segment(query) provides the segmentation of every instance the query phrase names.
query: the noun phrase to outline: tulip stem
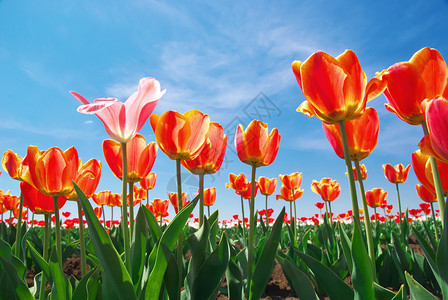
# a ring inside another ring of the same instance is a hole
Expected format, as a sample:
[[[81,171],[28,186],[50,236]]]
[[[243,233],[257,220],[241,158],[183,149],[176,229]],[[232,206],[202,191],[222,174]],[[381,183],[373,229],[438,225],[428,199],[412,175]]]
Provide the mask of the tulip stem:
[[[133,239],[134,225],[134,195],[133,190],[134,184],[133,182],[129,182],[129,212],[130,230],[130,234],[131,240]]]
[[[112,228],[113,226],[113,206],[110,206],[111,210],[111,220],[109,228]]]
[[[401,227],[402,220],[402,216],[401,201],[400,196],[398,183],[396,183],[396,187],[398,203],[399,213],[399,219],[400,229]]]
[[[430,160],[431,168],[433,176],[434,185],[438,202],[440,213],[442,225],[442,230],[445,226],[444,222],[445,202],[443,190],[440,175],[437,164],[437,161],[435,157],[431,156],[430,155]],[[426,124],[425,121],[422,125],[425,136],[429,134],[429,132]]]
[[[251,284],[252,276],[252,267],[254,258],[253,255],[254,232],[255,230],[254,217],[255,205],[254,207],[255,197],[255,184],[256,166],[252,165],[251,188],[250,210],[249,227],[248,253],[248,258],[247,281],[247,287],[249,288]]]
[[[45,214],[44,216],[45,220],[44,231],[43,257],[45,261],[48,261],[48,257],[49,239],[49,231],[50,219],[50,215]],[[46,281],[45,275],[42,271],[41,281],[40,294],[39,298],[40,300],[44,300],[45,299],[45,295]]]
[[[178,275],[179,287],[178,285],[179,299],[180,297],[181,289],[182,285],[183,269],[183,230],[182,230],[178,238],[177,247],[177,259]],[[183,208],[181,178],[181,161],[180,159],[176,159],[176,164],[177,186],[177,192],[178,208],[178,212]]]
[[[149,207],[149,190],[150,189],[146,190],[146,194],[147,200],[146,206]]]
[[[438,228],[436,220],[434,206],[432,202],[430,204],[431,206],[433,222],[434,222],[434,227],[435,235],[437,243],[439,243],[439,239]]]
[[[331,205],[331,201],[328,201],[328,205],[329,211],[328,218],[329,222],[331,225],[332,228],[333,219],[332,221],[332,212]]]
[[[55,230],[56,242],[58,261],[59,263],[62,270],[62,253],[61,234],[60,224],[59,213],[59,205],[58,200],[59,196],[55,196],[53,197],[54,203],[55,223]]]
[[[199,174],[199,228],[201,227],[204,221],[204,174]]]
[[[366,232],[368,251],[370,257],[373,277],[376,282],[376,260],[374,248],[370,218],[370,216],[366,199],[365,191],[363,183],[359,161],[358,160],[354,160],[357,177],[361,196],[364,213],[364,220],[366,228]],[[376,217],[376,210],[375,212],[375,219]]]
[[[105,213],[104,205],[105,204],[101,205],[102,209],[103,223],[104,228],[106,228],[106,224]]]
[[[207,206],[208,212],[208,218],[210,218],[210,206]]]
[[[85,241],[84,236],[84,226],[83,221],[82,210],[81,205],[79,199],[77,201],[78,211],[79,227],[80,247],[81,264],[82,276],[84,276],[87,274],[86,261]]]
[[[292,193],[292,199],[294,207],[294,239],[294,245],[297,246],[297,221],[296,204],[296,200],[294,199],[295,197],[295,192],[293,188]]]
[[[360,221],[359,210],[356,188],[355,184],[352,164],[351,162],[349,148],[347,136],[345,124],[344,120],[338,122],[341,134],[341,138],[343,146],[344,154],[349,182],[351,196],[352,208],[352,212],[353,220],[357,225],[356,227],[358,228],[362,236]]]
[[[23,195],[21,192],[20,194],[19,210],[18,213],[19,213],[18,217],[16,235],[16,239],[15,256],[19,258],[20,260],[21,241],[21,234],[22,232],[21,227],[22,220],[23,200]]]
[[[126,143],[121,143],[122,153],[122,164],[123,162],[122,172],[123,176],[122,181],[122,227],[124,247],[125,266],[129,274],[131,273],[130,245],[127,210],[127,150]]]
[[[265,204],[265,216],[266,220],[265,223],[267,226],[268,228],[269,226],[268,211],[268,195],[266,195]]]
[[[31,227],[32,229],[34,226],[34,218],[35,216],[33,212],[32,214]]]
[[[246,226],[245,221],[244,204],[244,200],[242,194],[241,195],[241,200],[242,216],[242,229],[244,245],[247,245],[247,242],[245,228]]]

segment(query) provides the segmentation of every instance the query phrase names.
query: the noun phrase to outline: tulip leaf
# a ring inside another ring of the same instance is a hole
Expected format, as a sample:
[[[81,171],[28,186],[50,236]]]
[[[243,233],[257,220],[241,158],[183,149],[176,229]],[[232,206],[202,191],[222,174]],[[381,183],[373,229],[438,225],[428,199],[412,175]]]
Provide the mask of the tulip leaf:
[[[328,295],[331,299],[354,299],[354,293],[352,289],[335,273],[329,268],[323,264],[319,261],[308,255],[302,252],[298,251],[294,249],[294,250],[300,257],[307,266],[311,269],[315,276],[322,286],[326,291]]]
[[[55,246],[51,252],[49,263],[49,267],[53,281],[51,292],[51,300],[67,300],[71,299],[72,293],[72,288],[66,277],[62,271],[61,267],[59,264],[57,254]]]
[[[114,247],[108,234],[97,218],[87,198],[79,187],[73,182],[77,194],[85,215],[89,230],[92,243],[93,243],[97,257],[105,274],[110,282],[110,286],[117,297],[124,299],[135,299],[136,297],[132,281],[130,276],[126,269],[120,256]]]
[[[179,287],[180,289],[179,280],[178,269],[175,256],[173,254],[164,244],[160,244],[160,246],[164,252],[165,256],[168,262],[164,276],[164,281],[167,292],[170,300],[172,299],[174,300],[178,299],[179,295]]]
[[[350,274],[352,273],[353,269],[353,262],[351,253],[350,248],[351,250],[351,241],[348,237],[345,231],[342,227],[342,223],[338,223],[338,227],[340,235],[340,239],[345,260],[346,260],[349,270]]]
[[[439,283],[444,298],[448,298],[448,206],[446,206],[444,216],[444,226],[437,250],[436,255],[436,263],[440,278]]]
[[[79,282],[77,286],[74,290],[72,297],[72,300],[84,300],[88,298],[87,283],[94,273],[98,273],[99,268],[97,267],[96,267],[90,271],[85,275],[82,278]]]
[[[154,248],[150,255],[149,262],[154,261],[150,274],[147,280],[144,284],[140,295],[140,299],[152,299],[156,300],[158,299],[169,257],[164,254],[164,250],[159,246]],[[183,231],[183,229],[191,213],[199,200],[197,195],[191,202],[179,211],[172,221],[166,228],[160,238],[159,243],[164,244],[169,251],[173,251],[177,240],[179,236]]]
[[[425,222],[421,222],[425,231],[426,235],[428,238],[431,245],[433,249],[437,249],[438,245],[436,239],[435,241],[433,233],[429,230],[429,229]]]
[[[4,258],[0,256],[0,263],[1,267],[0,272],[0,278],[1,282],[0,287],[0,294],[2,297],[2,299],[21,300],[33,300],[34,298],[27,286],[25,282],[20,278],[14,265]]]
[[[99,268],[96,268],[95,273],[88,279],[86,287],[87,293],[87,300],[96,300],[97,298],[99,287]]]
[[[217,248],[209,255],[196,273],[194,277],[192,285],[190,285],[191,299],[209,299],[217,289],[221,282],[227,267],[230,255],[230,251],[227,236],[224,232]],[[215,294],[214,298],[216,298]]]
[[[355,297],[354,299],[375,299],[375,295],[373,283],[372,265],[364,243],[358,223],[354,222],[352,242],[351,250],[353,262],[352,282],[354,287]]]
[[[282,269],[289,280],[292,287],[300,299],[314,299],[318,300],[319,298],[315,291],[312,283],[308,277],[299,269],[294,265],[287,259],[283,259],[283,261],[281,264]]]
[[[22,261],[18,258],[12,254],[12,249],[8,243],[7,243],[2,239],[0,239],[0,256],[2,257],[14,266],[16,270],[19,277],[20,278],[24,278],[25,272],[26,272],[26,268]]]
[[[155,217],[151,211],[145,206],[142,206],[141,208],[146,216],[146,220],[148,224],[153,242],[155,244],[157,243],[160,238],[162,234],[161,228],[159,226]]]
[[[406,280],[408,284],[410,292],[410,295],[411,299],[426,299],[424,300],[439,299],[434,296],[422,286],[415,280],[412,277],[408,272],[405,272]]]
[[[407,296],[404,290],[404,285],[401,285],[401,286],[399,290],[392,299],[393,300],[407,300]]]
[[[50,270],[49,265],[45,260],[29,242],[28,243],[28,248],[29,246],[31,256],[38,265],[39,265],[43,272],[47,280],[52,284],[52,279]]]
[[[390,290],[383,287],[375,282],[374,283],[375,294],[376,300],[390,300],[395,297],[396,294],[394,293]]]
[[[145,257],[147,244],[148,234],[148,228],[145,215],[144,214],[143,209],[139,209],[135,222],[134,226],[135,226],[132,239],[131,252],[131,271],[132,281],[134,284],[134,289],[137,290],[142,278],[143,269],[145,261]]]
[[[242,270],[238,265],[233,258],[230,258],[226,271],[225,275],[226,275],[228,295],[229,299],[244,299],[243,282],[243,277]]]
[[[250,294],[249,295],[249,299],[260,299],[262,292],[263,292],[271,274],[274,263],[275,258],[280,240],[283,223],[284,218],[285,208],[283,208],[276,220],[272,228],[270,235],[263,248],[263,250],[260,256],[256,262],[251,282],[248,282]]]

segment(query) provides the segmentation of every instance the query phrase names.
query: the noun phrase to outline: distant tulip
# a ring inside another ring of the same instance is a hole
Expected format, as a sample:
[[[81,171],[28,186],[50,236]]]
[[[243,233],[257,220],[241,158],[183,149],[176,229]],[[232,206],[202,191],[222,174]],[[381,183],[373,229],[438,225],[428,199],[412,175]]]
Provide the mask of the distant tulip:
[[[9,150],[3,154],[3,158],[2,159],[1,164],[3,168],[10,176],[12,178],[16,180],[23,181],[22,177],[24,169],[22,165],[23,158],[19,156],[11,150]]]
[[[334,201],[338,196],[339,198],[340,192],[341,192],[339,182],[338,184],[336,180],[332,180],[331,178],[322,178],[320,182],[313,180],[313,181],[311,185],[311,189],[314,193],[319,194],[324,201]]]
[[[100,162],[95,159],[91,159],[84,164],[79,159],[79,164],[77,172],[74,172],[74,181],[83,192],[87,198],[92,197],[99,183],[101,176],[102,167]],[[73,200],[77,201],[78,196],[74,190],[70,194],[65,196],[69,200]]]
[[[207,206],[211,206],[215,203],[216,197],[216,191],[215,187],[210,188],[204,189],[204,205]]]
[[[275,178],[271,179],[261,176],[260,176],[258,180],[259,187],[260,189],[260,193],[263,195],[271,195],[275,192],[277,183],[277,179]]]
[[[391,165],[389,164],[385,164],[387,165],[383,165],[383,170],[386,178],[392,183],[402,183],[406,182],[409,170],[410,170],[411,166],[412,165],[408,165],[406,168],[401,164],[396,165],[395,168]]]
[[[366,180],[367,178],[367,170],[364,164],[361,164],[360,167],[361,178],[362,180]],[[353,170],[354,180],[358,181],[356,180],[358,180],[356,172],[356,167],[353,167]],[[346,171],[345,175],[348,176],[347,172]]]
[[[151,202],[154,214],[157,216],[162,217],[162,218],[168,216],[168,212],[167,212],[169,204],[169,201],[160,199],[156,198],[158,199],[155,199]]]
[[[294,190],[294,196],[293,198],[292,191],[293,190],[289,190],[286,186],[282,186],[280,190],[280,195],[276,195],[276,200],[282,199],[288,201],[294,201],[300,198],[303,194],[304,190],[302,189],[298,189]]]
[[[160,91],[160,84],[155,78],[142,78],[139,83],[138,91],[131,95],[124,103],[120,102],[115,98],[102,98],[96,99],[91,103],[79,93],[74,92],[70,92],[75,98],[83,104],[77,109],[79,113],[92,114],[96,114],[103,123],[107,132],[111,138],[121,143],[126,143],[132,139],[140,130],[153,111],[159,99],[164,95],[165,91]]]
[[[300,188],[302,181],[302,173],[296,172],[294,173],[289,174],[291,175],[282,175],[280,174],[279,176],[282,183],[287,189],[291,190],[295,190]]]
[[[154,187],[156,183],[157,175],[154,173],[150,172],[147,176],[140,181],[140,185],[143,189],[148,190],[152,190]]]
[[[243,192],[247,191],[250,187],[250,184],[246,177],[242,172],[238,175],[232,174],[234,173],[230,173],[229,176],[229,183],[226,183],[226,188],[231,188],[235,190],[237,192]]]
[[[171,192],[167,195],[169,195],[169,199],[177,215],[178,211],[178,198],[177,193]],[[182,193],[182,208],[186,206],[189,202],[189,200],[187,203],[187,193],[183,192]]]
[[[107,205],[110,200],[109,199],[111,196],[111,191],[101,191],[96,194],[94,194],[92,195],[92,199],[98,206]]]
[[[244,199],[251,199],[251,190],[250,188],[251,182],[249,182],[249,188],[246,190],[242,192],[237,191],[235,192],[237,195],[241,195]],[[259,186],[258,182],[255,182],[255,185],[254,198],[255,196],[256,198],[259,187]]]
[[[366,75],[362,69],[355,53],[351,50],[347,50],[336,58],[324,52],[320,51],[314,52],[305,62],[295,61],[292,64],[292,68],[298,83],[303,93],[307,100],[301,104],[297,110],[310,116],[314,115],[324,122],[329,124],[356,119],[364,112],[367,102],[382,93],[384,86],[378,78],[373,78],[367,83]]]
[[[382,190],[384,189],[380,188],[374,188],[374,189],[366,191],[366,199],[368,206],[374,208],[381,207],[382,203],[384,202],[386,198],[388,193]]]

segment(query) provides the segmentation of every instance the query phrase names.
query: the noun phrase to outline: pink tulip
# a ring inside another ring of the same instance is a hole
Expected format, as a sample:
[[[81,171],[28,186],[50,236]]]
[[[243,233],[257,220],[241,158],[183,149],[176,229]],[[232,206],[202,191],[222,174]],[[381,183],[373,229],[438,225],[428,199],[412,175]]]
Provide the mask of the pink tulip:
[[[448,163],[448,118],[447,120],[448,112],[448,100],[442,97],[437,97],[432,100],[425,100],[422,104],[422,108],[424,108],[424,116],[428,128],[429,134],[422,139],[419,145],[423,154],[435,156],[438,159]]]
[[[115,140],[121,143],[126,143],[134,137],[142,127],[153,111],[158,101],[164,94],[166,90],[160,91],[160,84],[155,78],[142,78],[139,83],[138,91],[128,98],[125,103],[120,102],[115,98],[100,98],[96,99],[91,103],[79,93],[71,91],[70,93],[79,101],[84,105],[78,107],[77,111],[81,113],[90,114],[96,114],[103,123],[108,134]]]

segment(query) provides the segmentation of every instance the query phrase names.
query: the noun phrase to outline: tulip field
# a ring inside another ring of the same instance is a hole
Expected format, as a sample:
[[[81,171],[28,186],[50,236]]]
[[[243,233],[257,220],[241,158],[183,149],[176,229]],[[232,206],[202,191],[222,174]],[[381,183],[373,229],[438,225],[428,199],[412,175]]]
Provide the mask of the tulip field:
[[[70,92],[80,104],[78,112],[99,117],[111,139],[101,142],[106,165],[93,158],[82,163],[75,146],[64,151],[57,147],[42,150],[30,145],[22,159],[13,149],[5,152],[1,162],[3,171],[20,184],[20,195],[13,195],[8,191],[0,190],[0,207],[2,215],[0,226],[0,299],[280,299],[448,299],[448,211],[445,198],[448,194],[448,68],[441,54],[435,49],[426,47],[416,52],[409,61],[395,63],[368,81],[355,53],[349,49],[336,57],[319,50],[305,60],[292,62],[292,72],[306,100],[296,110],[302,114],[321,120],[324,134],[337,156],[336,161],[347,176],[347,182],[339,182],[323,175],[311,183],[311,190],[321,198],[312,217],[297,216],[297,201],[303,194],[302,173],[280,174],[277,179],[260,176],[264,167],[275,162],[282,139],[279,130],[259,120],[253,120],[245,127],[241,124],[236,127],[234,140],[228,141],[222,125],[211,120],[210,116],[196,109],[181,113],[170,109],[159,115],[152,112],[165,93],[158,80],[149,77],[140,79],[138,90],[123,103],[114,98],[99,98],[91,102],[78,92]],[[421,126],[424,134],[414,142],[420,147],[412,156],[412,166],[383,164],[384,175],[396,191],[396,199],[381,188],[365,189],[368,171],[361,161],[369,156],[377,144],[379,132],[379,117],[375,109],[366,105],[381,93],[387,98],[386,109],[410,125]],[[226,188],[234,191],[241,208],[235,206],[233,219],[224,219],[213,205],[221,200],[214,187],[205,188],[203,179],[221,169],[229,143],[234,144],[240,163],[247,167],[247,173],[229,174]],[[149,191],[157,188],[157,174],[151,172],[157,155],[165,155],[173,161],[177,191],[169,194],[166,199],[151,199]],[[410,209],[400,195],[409,173],[414,171],[420,183],[416,188],[421,204]],[[121,194],[97,190],[102,171],[107,166],[121,182]],[[182,169],[198,177],[197,195],[189,202],[182,186]],[[272,290],[272,276],[279,273],[286,287],[281,294]],[[148,143],[140,130],[148,120],[157,140]],[[337,199],[352,204],[347,212],[333,212],[332,203]],[[285,201],[281,211],[274,211],[269,204],[274,199]],[[105,212],[110,207],[120,207],[120,214],[106,219]],[[68,212],[64,207],[68,200],[76,203],[77,213]],[[349,199],[341,199],[341,187],[351,191]],[[167,215],[171,205],[176,215]],[[256,194],[265,201],[255,203]]]

